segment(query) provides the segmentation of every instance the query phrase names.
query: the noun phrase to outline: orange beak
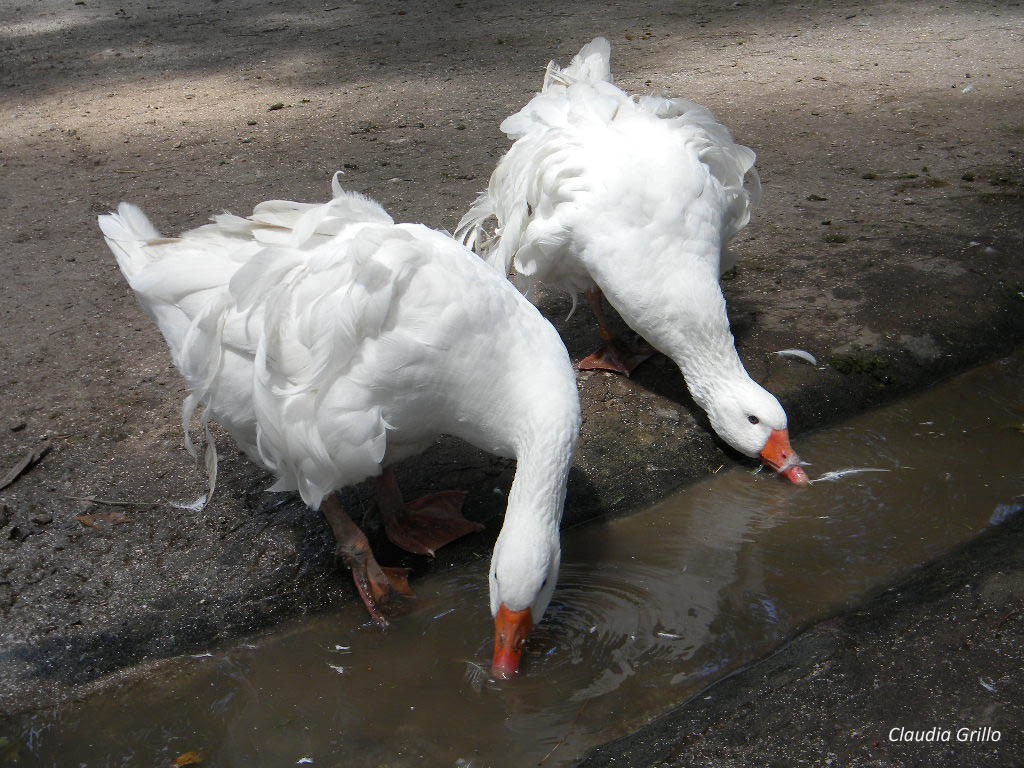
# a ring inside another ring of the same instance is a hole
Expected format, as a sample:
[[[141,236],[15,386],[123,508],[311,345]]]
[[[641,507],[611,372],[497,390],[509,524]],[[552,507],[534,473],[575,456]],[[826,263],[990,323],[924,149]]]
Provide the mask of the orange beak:
[[[495,679],[510,679],[517,673],[521,659],[526,638],[533,629],[531,609],[513,612],[502,603],[495,618],[495,644],[491,673]]]
[[[763,463],[779,474],[784,476],[792,483],[798,485],[809,485],[809,480],[800,465],[799,457],[792,448],[789,441],[788,430],[773,430],[760,455]]]

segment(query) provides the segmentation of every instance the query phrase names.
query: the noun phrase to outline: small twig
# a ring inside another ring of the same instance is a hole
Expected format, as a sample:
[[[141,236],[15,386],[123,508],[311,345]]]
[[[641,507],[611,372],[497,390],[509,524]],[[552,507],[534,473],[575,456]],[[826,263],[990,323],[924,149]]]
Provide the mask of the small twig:
[[[51,449],[51,443],[46,441],[35,448],[26,453],[25,456],[0,479],[0,490],[10,485],[35,464]]]
[[[253,32],[243,32],[231,33],[232,36],[249,37],[257,37],[265,34],[284,31],[290,28],[286,25],[285,26],[273,27],[260,30]]]
[[[104,499],[91,496],[63,496],[64,499],[79,501],[83,501],[98,505],[109,506],[134,507],[143,507],[150,508],[162,506],[168,502],[142,502],[120,501]]]
[[[1006,621],[1015,616],[1021,614],[1023,609],[1016,609],[1011,611],[1002,617],[992,628],[993,631],[998,630]]]
[[[572,721],[563,735],[555,745],[551,749],[537,764],[539,766],[543,765],[547,760],[559,747],[563,745],[576,726],[586,706],[590,699],[586,699],[578,710]]]

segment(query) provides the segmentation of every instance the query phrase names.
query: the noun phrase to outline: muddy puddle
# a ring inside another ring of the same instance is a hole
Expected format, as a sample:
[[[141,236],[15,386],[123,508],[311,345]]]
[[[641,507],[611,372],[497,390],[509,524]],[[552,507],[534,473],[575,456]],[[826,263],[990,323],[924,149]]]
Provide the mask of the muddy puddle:
[[[1024,354],[957,378],[930,392],[797,440],[812,478],[852,468],[883,470],[847,473],[800,490],[766,475],[737,470],[722,473],[630,518],[588,524],[563,533],[563,569],[552,607],[535,634],[520,679],[500,686],[486,677],[492,643],[484,559],[474,566],[422,577],[413,584],[421,601],[417,611],[396,621],[385,635],[368,624],[361,606],[301,622],[230,648],[177,660],[143,682],[25,722],[21,765],[100,766],[172,765],[184,752],[202,752],[204,766],[562,766],[598,743],[621,735],[776,646],[798,629],[976,534],[1013,508],[1024,492],[1024,436],[1017,428],[1024,419]]]

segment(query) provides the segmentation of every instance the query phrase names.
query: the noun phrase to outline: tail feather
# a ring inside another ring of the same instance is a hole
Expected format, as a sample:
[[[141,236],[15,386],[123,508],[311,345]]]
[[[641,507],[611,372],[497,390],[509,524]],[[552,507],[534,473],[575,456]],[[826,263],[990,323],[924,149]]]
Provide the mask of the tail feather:
[[[573,58],[569,65],[563,69],[554,60],[549,63],[546,70],[542,91],[547,91],[550,86],[567,86],[575,82],[613,82],[610,67],[610,56],[611,50],[609,40],[599,36],[583,47]]]
[[[149,241],[160,240],[162,236],[138,206],[123,201],[118,207],[117,212],[99,216],[98,222],[108,245],[115,256],[119,266],[130,284],[133,278],[152,260],[145,247]]]

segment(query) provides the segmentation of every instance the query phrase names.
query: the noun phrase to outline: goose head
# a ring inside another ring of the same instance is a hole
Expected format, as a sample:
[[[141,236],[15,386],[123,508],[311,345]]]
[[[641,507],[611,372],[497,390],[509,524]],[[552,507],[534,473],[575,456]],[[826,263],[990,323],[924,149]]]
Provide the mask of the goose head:
[[[495,546],[489,577],[491,610],[495,625],[495,639],[491,674],[497,679],[509,679],[517,673],[526,639],[545,612],[551,600],[557,578],[560,561],[560,547],[557,526],[538,538],[530,539],[523,537],[501,535]]]
[[[713,429],[727,443],[742,454],[760,459],[765,466],[797,485],[806,485],[809,481],[801,466],[800,458],[790,445],[786,413],[776,398],[748,377],[719,388],[708,404],[706,410]]]

